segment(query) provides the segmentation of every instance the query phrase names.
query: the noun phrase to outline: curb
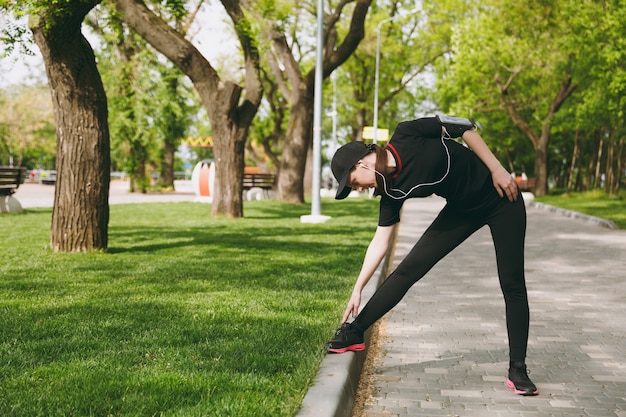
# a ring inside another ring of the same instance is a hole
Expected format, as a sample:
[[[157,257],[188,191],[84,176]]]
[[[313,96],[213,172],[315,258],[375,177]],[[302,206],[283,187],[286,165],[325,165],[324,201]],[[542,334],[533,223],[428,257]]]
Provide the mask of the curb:
[[[527,202],[528,206],[549,211],[558,214],[575,219],[595,224],[599,226],[614,230],[619,229],[615,223],[609,220],[593,216],[587,215],[582,213],[564,209],[546,204],[533,201]]]
[[[314,381],[304,397],[299,411],[295,417],[350,417],[354,406],[354,400],[368,349],[360,352],[348,352],[341,354],[328,354],[324,357]],[[390,248],[385,258],[362,292],[361,306],[365,306],[373,294],[386,277],[393,258],[393,253],[398,227],[396,226]],[[364,333],[365,342],[368,346],[371,336],[371,328]]]

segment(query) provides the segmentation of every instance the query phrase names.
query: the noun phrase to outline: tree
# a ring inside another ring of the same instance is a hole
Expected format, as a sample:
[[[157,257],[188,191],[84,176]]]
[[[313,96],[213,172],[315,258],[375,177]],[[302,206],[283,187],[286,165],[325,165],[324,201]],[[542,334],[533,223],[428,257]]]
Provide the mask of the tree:
[[[583,57],[589,57],[590,65],[585,75],[589,82],[578,101],[572,109],[578,128],[585,140],[588,132],[602,139],[597,141],[598,146],[593,155],[601,155],[605,146],[606,158],[595,157],[595,167],[589,170],[593,172],[594,182],[599,183],[600,172],[606,173],[605,190],[609,195],[618,194],[626,160],[626,154],[624,150],[626,131],[623,120],[626,113],[626,52],[622,45],[623,34],[626,29],[626,2],[622,0],[590,2],[572,18],[571,24],[576,32],[581,34],[575,47],[580,51],[584,51]]]
[[[450,52],[450,27],[456,22],[455,14],[466,8],[465,0],[434,4],[428,3],[423,4],[419,11],[412,10],[414,2],[410,1],[394,0],[387,2],[377,2],[370,14],[366,28],[366,37],[355,52],[342,68],[349,80],[340,96],[344,98],[346,124],[352,126],[352,140],[362,140],[362,130],[367,125],[372,125],[375,81],[375,67],[377,43],[377,31],[380,30],[378,128],[393,129],[400,120],[418,117],[422,113],[432,112],[434,103],[429,100],[430,89],[428,79],[432,77],[434,63]]]
[[[98,13],[97,19],[90,15],[86,21],[90,28],[103,39],[103,46],[98,54],[98,63],[107,93],[109,112],[109,126],[111,138],[112,155],[114,159],[114,165],[129,175],[129,192],[147,192],[150,182],[147,169],[154,137],[149,120],[154,112],[149,108],[151,102],[147,90],[154,88],[150,74],[156,60],[143,39],[125,26],[116,16],[106,13]]]
[[[52,219],[51,246],[54,251],[75,252],[107,248],[109,211],[108,198],[110,176],[109,133],[107,122],[107,105],[105,92],[97,68],[93,50],[81,32],[81,24],[87,13],[98,4],[100,0],[67,0],[52,3],[44,2],[31,4],[29,26],[43,57],[51,92],[56,124],[58,157],[57,162],[57,178]]]
[[[456,28],[453,50],[449,64],[440,68],[440,88],[443,99],[448,105],[447,109],[465,114],[470,110],[474,116],[488,122],[493,112],[506,114],[511,121],[533,144],[535,155],[536,195],[544,195],[547,190],[548,168],[548,148],[555,115],[578,88],[590,61],[577,50],[575,40],[579,35],[570,24],[580,8],[578,2],[559,0],[548,2],[533,1],[531,7],[527,2],[513,3],[502,0],[477,3],[472,16],[465,18]]]
[[[200,96],[209,118],[214,136],[215,172],[215,184],[211,211],[213,216],[239,217],[243,216],[242,185],[244,161],[244,149],[247,136],[252,120],[256,113],[262,97],[262,88],[259,75],[259,60],[256,40],[238,0],[222,0],[221,2],[234,24],[243,52],[245,64],[245,82],[244,87],[232,81],[222,80],[214,68],[190,42],[147,7],[141,0],[113,0],[123,20],[190,78]]]
[[[275,84],[280,90],[280,97],[288,103],[289,115],[278,176],[277,192],[279,198],[287,202],[304,203],[304,181],[308,152],[312,145],[315,72],[313,42],[307,42],[315,39],[316,33],[306,30],[317,26],[306,22],[315,21],[316,9],[314,2],[296,2],[289,4],[273,1],[258,3],[247,0],[246,7],[252,11],[261,27],[266,47],[264,56],[266,60]],[[347,0],[339,2],[325,15],[324,28],[323,76],[326,78],[349,58],[365,35],[365,18],[372,0]]]
[[[161,82],[157,87],[154,97],[156,112],[159,116],[154,122],[162,146],[160,154],[160,164],[161,168],[160,183],[161,187],[172,190],[174,189],[174,173],[175,153],[178,146],[187,133],[192,122],[191,117],[194,106],[188,101],[189,95],[187,90],[183,83],[181,71],[177,68],[162,65],[159,69]]]
[[[175,151],[192,123],[190,114],[195,111],[190,104],[189,83],[184,82],[186,77],[175,66],[156,51],[140,36],[120,20],[114,5],[100,7],[97,14],[90,14],[85,22],[103,39],[102,46],[98,52],[98,63],[108,95],[113,163],[116,168],[127,172],[130,179],[130,191],[146,192],[150,186],[150,170],[160,170],[160,177],[156,185],[163,189],[174,190],[174,169]],[[163,19],[172,20],[179,31],[185,31],[194,20],[196,13],[187,14],[181,11],[182,3],[172,2],[159,7],[157,11]]]

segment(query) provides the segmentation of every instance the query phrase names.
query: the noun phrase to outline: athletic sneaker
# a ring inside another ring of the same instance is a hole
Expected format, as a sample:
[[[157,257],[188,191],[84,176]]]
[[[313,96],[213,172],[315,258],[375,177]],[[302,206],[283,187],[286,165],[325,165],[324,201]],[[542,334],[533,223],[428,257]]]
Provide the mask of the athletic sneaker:
[[[506,383],[509,388],[513,389],[516,394],[527,396],[531,396],[538,395],[538,390],[528,376],[527,366],[522,362],[511,362]]]
[[[361,351],[365,350],[365,346],[363,333],[350,323],[343,323],[340,328],[336,330],[335,337],[324,345],[324,349],[330,353],[343,353],[349,351]]]

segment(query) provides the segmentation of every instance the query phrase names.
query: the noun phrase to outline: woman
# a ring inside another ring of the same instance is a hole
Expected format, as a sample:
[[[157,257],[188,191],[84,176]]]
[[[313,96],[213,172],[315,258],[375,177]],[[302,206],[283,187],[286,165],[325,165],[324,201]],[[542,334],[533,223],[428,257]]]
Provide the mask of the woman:
[[[331,169],[339,184],[335,199],[345,199],[353,189],[361,191],[373,188],[376,194],[381,196],[378,226],[366,252],[362,267],[342,320],[342,324],[331,341],[325,344],[325,350],[334,353],[365,350],[363,333],[400,301],[412,285],[424,276],[437,262],[484,225],[489,225],[496,250],[498,274],[505,301],[510,361],[507,385],[520,395],[538,395],[538,390],[528,377],[525,363],[529,325],[529,312],[524,273],[524,244],[526,224],[525,207],[514,178],[505,170],[489,149],[468,119],[456,119],[437,116],[399,123],[386,148],[353,141],[339,148],[332,160]],[[448,202],[406,257],[376,291],[360,313],[361,292],[380,264],[389,248],[394,225],[400,221],[400,212],[405,199],[428,196],[433,194],[444,197]],[[470,149],[451,139],[460,136]],[[350,323],[346,322],[351,315],[355,319]]]

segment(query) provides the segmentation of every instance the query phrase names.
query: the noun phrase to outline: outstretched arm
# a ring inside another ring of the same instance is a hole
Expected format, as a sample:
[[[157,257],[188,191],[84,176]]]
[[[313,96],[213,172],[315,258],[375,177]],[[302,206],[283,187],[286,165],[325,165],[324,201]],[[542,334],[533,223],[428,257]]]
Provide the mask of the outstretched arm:
[[[363,263],[362,267],[354,287],[350,300],[343,316],[342,323],[345,323],[351,316],[356,317],[358,313],[361,300],[361,293],[363,289],[373,275],[386,254],[388,250],[394,230],[394,226],[378,226],[374,236],[368,247]]]
[[[483,161],[490,171],[493,180],[494,186],[501,197],[506,195],[510,202],[517,200],[518,194],[518,187],[516,181],[511,175],[500,163],[485,143],[479,133],[474,130],[468,130],[463,133],[462,138],[477,156]]]

